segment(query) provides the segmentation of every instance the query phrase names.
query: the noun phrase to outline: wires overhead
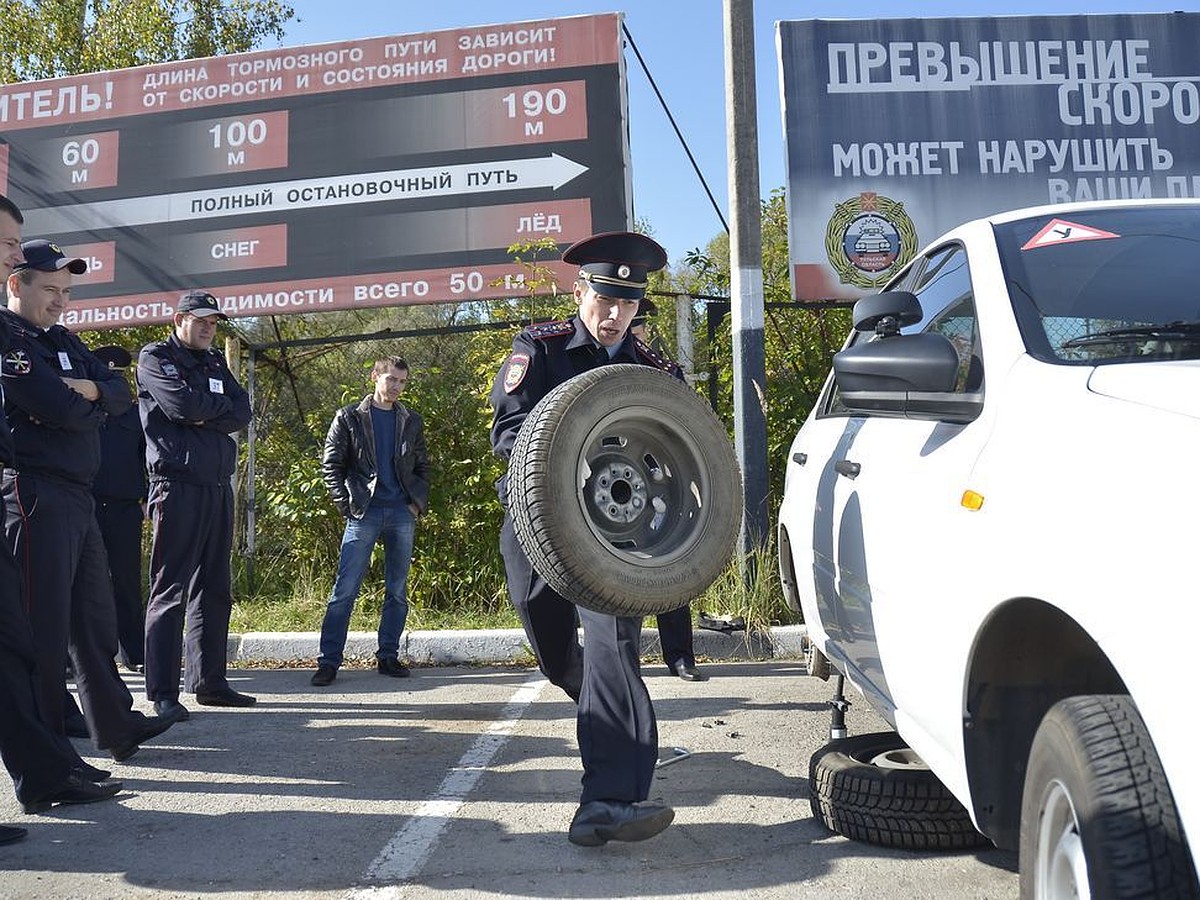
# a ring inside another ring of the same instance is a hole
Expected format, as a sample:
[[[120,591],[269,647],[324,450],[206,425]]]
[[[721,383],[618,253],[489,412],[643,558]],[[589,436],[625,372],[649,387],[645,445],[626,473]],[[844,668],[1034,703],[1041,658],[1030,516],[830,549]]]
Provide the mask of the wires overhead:
[[[726,233],[729,233],[729,226],[700,169],[664,98],[646,64],[627,26],[622,21],[622,30],[663,109],[683,148]]]

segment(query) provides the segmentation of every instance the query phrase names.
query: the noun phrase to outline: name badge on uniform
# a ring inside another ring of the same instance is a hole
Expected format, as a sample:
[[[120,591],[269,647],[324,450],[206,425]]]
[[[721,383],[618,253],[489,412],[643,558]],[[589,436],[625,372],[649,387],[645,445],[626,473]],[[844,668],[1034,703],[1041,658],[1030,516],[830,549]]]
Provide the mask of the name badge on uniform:
[[[73,367],[70,359],[68,355],[65,351],[58,351],[57,354],[60,367],[62,371],[71,371]]]
[[[221,379],[209,377],[209,388],[211,393],[222,394],[224,393],[224,387],[223,382]]]

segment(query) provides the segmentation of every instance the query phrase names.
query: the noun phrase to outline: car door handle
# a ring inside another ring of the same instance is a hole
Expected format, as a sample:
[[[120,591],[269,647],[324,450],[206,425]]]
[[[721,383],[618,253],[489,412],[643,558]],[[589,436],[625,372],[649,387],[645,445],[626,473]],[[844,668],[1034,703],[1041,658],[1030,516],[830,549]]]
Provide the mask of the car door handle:
[[[837,460],[834,465],[835,471],[840,474],[852,479],[856,478],[860,474],[861,468],[861,464],[847,460]]]
[[[807,461],[807,454],[798,451],[792,454],[792,460],[796,463],[801,466],[805,465]]]

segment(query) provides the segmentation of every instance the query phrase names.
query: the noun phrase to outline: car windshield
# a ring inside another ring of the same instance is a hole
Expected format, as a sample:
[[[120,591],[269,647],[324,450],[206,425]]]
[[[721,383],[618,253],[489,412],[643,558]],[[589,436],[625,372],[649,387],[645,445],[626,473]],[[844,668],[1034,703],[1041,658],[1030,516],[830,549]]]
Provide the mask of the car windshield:
[[[1173,359],[1199,359],[1200,353],[1200,205],[1111,208],[1039,216],[994,226],[1011,302],[1030,354],[1048,362],[1089,365]]]

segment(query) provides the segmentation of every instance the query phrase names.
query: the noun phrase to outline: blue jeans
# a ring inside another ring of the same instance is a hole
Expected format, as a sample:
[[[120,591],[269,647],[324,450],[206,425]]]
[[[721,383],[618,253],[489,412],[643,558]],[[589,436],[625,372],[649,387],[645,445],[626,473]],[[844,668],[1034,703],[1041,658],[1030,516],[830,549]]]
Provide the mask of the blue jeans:
[[[378,633],[377,659],[397,659],[400,639],[408,612],[406,585],[414,541],[414,519],[408,507],[373,508],[369,506],[363,517],[347,521],[341,545],[338,571],[323,621],[318,665],[341,666],[352,611],[370,562],[374,546],[382,537],[385,553],[385,595]]]

